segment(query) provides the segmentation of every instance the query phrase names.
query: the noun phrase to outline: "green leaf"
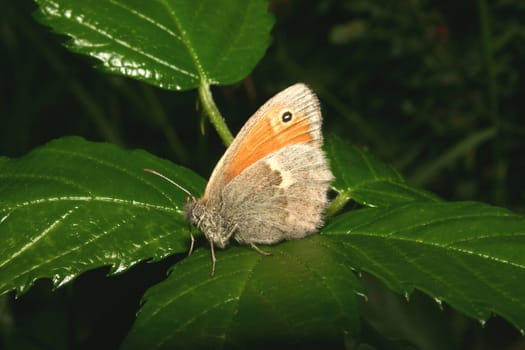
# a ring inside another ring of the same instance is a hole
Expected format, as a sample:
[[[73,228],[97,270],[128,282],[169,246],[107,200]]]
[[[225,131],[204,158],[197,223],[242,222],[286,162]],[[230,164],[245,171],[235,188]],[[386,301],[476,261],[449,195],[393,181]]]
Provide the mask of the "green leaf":
[[[340,195],[339,200],[345,203],[351,199],[363,205],[374,207],[379,207],[403,204],[412,201],[439,201],[440,199],[434,194],[412,186],[405,181],[400,174],[391,167],[379,161],[365,150],[350,145],[338,137],[334,136],[327,139],[326,148],[332,170],[336,178],[332,186]]]
[[[210,252],[202,249],[174,266],[169,277],[146,292],[143,306],[131,331],[123,344],[123,349],[238,348],[267,348],[271,346],[282,348],[303,346],[314,347],[342,347],[344,334],[357,332],[359,316],[356,303],[356,293],[362,292],[354,274],[341,259],[333,243],[325,237],[316,235],[304,239],[265,248],[272,256],[264,256],[246,247],[233,247],[217,252],[217,271],[214,278],[210,278]]]
[[[182,214],[186,194],[164,180],[149,173],[143,172],[143,168],[152,168],[171,178],[194,193],[200,193],[205,181],[190,171],[153,156],[143,151],[123,151],[110,144],[88,142],[78,137],[69,137],[53,141],[21,158],[0,162],[0,255],[0,294],[15,288],[20,292],[26,291],[37,278],[51,277],[55,286],[60,286],[85,271],[104,265],[110,265],[113,273],[124,271],[137,262],[146,259],[156,260],[177,252],[186,252],[189,246],[189,237],[187,224]]]
[[[444,301],[467,315],[484,322],[493,312],[505,318],[522,331],[525,327],[525,300],[523,290],[525,274],[525,218],[504,209],[473,202],[448,203],[442,202],[413,202],[394,208],[369,208],[353,211],[335,218],[323,231],[324,235],[339,238],[341,254],[345,254],[356,269],[370,272],[384,281],[392,290],[408,296],[412,289],[416,288],[435,298],[438,302]]]
[[[248,75],[264,53],[270,42],[269,33],[273,24],[273,18],[267,11],[268,3],[264,0],[125,0],[36,0],[39,6],[36,16],[43,23],[51,27],[57,32],[72,37],[66,45],[73,51],[93,57],[101,61],[102,68],[108,72],[138,79],[163,88],[181,90],[196,88],[200,83],[211,84],[228,84],[236,82]]]

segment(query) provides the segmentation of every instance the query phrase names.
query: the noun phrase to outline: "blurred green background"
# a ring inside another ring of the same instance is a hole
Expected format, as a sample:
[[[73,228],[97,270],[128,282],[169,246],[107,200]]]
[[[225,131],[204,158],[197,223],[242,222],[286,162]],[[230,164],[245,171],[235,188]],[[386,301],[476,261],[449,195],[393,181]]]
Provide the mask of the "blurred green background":
[[[298,81],[307,82],[318,94],[322,103],[326,135],[334,133],[368,149],[379,158],[392,165],[413,183],[432,191],[448,200],[478,200],[509,208],[520,213],[525,213],[525,123],[522,114],[525,104],[525,0],[396,0],[318,0],[271,0],[268,5],[276,17],[272,46],[250,76],[236,85],[213,88],[216,101],[234,134],[262,102],[281,89]],[[141,148],[191,168],[206,178],[224,150],[214,130],[203,120],[196,101],[196,91],[175,92],[158,89],[137,81],[105,74],[93,69],[94,60],[67,51],[61,44],[65,39],[32,20],[35,4],[29,0],[2,0],[0,15],[0,156],[18,157],[51,139],[67,135],[79,135],[94,141],[108,141],[126,148]],[[0,298],[0,348],[60,349],[75,348],[115,348],[130,326],[144,290],[163,278],[174,258],[158,264],[141,264],[122,276],[104,278],[106,270],[102,269],[83,275],[72,284],[52,293],[47,281],[41,281],[27,294],[15,302],[11,296]],[[525,349],[525,340],[504,321],[494,317],[483,329],[476,322],[465,319],[446,307],[444,311],[433,312],[448,325],[440,334],[451,337],[457,349]],[[421,331],[392,336],[370,322],[366,337],[385,340],[369,343],[379,348],[410,348]],[[396,325],[400,310],[385,310],[384,318]],[[415,294],[419,298],[435,309],[435,303]]]

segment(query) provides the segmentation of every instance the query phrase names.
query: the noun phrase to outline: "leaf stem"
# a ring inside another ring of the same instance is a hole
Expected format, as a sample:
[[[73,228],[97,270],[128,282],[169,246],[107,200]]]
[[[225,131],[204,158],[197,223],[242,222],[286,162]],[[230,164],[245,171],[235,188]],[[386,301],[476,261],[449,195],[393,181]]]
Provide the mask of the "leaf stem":
[[[213,99],[208,82],[204,81],[199,85],[199,97],[203,107],[210,120],[210,121],[215,128],[220,137],[224,144],[228,147],[231,143],[233,141],[233,137],[217,107]]]
[[[351,198],[351,196],[345,191],[341,191],[337,196],[330,204],[325,213],[325,217],[328,219],[335,215],[336,214],[341,211]]]

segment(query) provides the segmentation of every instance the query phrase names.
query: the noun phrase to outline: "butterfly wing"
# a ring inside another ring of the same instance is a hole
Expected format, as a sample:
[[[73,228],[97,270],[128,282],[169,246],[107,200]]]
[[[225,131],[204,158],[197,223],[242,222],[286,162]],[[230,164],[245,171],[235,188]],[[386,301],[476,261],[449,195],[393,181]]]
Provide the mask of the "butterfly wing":
[[[236,227],[234,238],[240,243],[248,244],[253,243],[273,244],[285,239],[294,239],[301,238],[316,231],[322,224],[322,214],[328,203],[327,192],[329,185],[333,178],[323,152],[317,147],[307,144],[293,144],[267,156],[261,160],[253,164],[226,185],[222,193],[223,204],[221,208],[221,215],[226,221],[235,223]]]
[[[268,101],[248,120],[218,163],[211,175],[203,199],[204,203],[210,198],[218,196],[224,187],[249,167],[266,156],[292,144],[307,144],[320,150],[322,143],[322,136],[321,129],[322,119],[318,100],[314,93],[304,84],[298,83],[280,92]]]

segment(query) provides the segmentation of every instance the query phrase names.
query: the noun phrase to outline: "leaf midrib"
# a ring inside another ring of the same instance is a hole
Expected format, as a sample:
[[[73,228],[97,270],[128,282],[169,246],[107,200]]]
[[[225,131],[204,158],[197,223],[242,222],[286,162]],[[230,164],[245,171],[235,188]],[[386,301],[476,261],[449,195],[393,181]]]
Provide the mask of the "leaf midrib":
[[[148,58],[157,63],[182,74],[188,76],[192,78],[196,78],[194,74],[183,69],[173,65],[168,62],[148,53],[138,49],[134,46],[122,40],[116,38],[107,32],[103,30],[99,27],[95,26],[84,20],[85,21],[76,21],[77,24],[85,27],[109,40],[114,42],[131,51]],[[103,59],[102,62],[106,62]],[[100,58],[95,55],[95,57]],[[167,33],[170,34],[170,32]]]
[[[374,191],[369,188],[366,188],[367,185],[372,185],[378,183],[386,183],[391,185],[395,185],[411,193],[417,194],[423,198],[433,201],[437,200],[430,194],[425,191],[419,191],[410,185],[405,181],[401,179],[397,179],[384,177],[378,177],[372,179],[359,181],[355,186],[346,186],[341,190],[337,192],[344,193],[351,198],[355,198],[351,195],[357,191],[361,191],[365,190],[370,193],[385,194],[385,191]],[[401,199],[414,200],[414,198],[409,196],[402,196],[401,194],[394,192],[386,192],[391,198],[395,197]]]
[[[85,241],[78,245],[69,248],[58,255],[54,255],[51,259],[47,260],[35,265],[12,277],[11,280],[12,281],[23,275],[35,270],[75,251],[92,244],[102,238],[105,237],[119,227],[134,220],[136,216],[132,216],[127,218],[123,221],[116,223],[108,229],[104,230],[102,234],[94,236],[92,240]],[[0,268],[13,260],[36,244],[41,238],[45,237],[58,226],[63,223],[67,216],[71,215],[75,209],[79,207],[73,207],[45,229],[39,234],[38,239],[34,239],[19,250],[8,259],[0,264]],[[5,287],[9,285],[9,283],[5,283],[0,286],[0,291]],[[158,235],[155,239],[147,243],[148,244],[162,237]],[[132,251],[128,251],[129,254]]]
[[[185,46],[192,60],[200,78],[201,84],[209,84],[208,78],[206,72],[203,67],[189,37],[183,27],[174,9],[169,5],[167,1],[161,0],[161,4],[164,6],[171,16],[176,27],[180,34],[183,45]],[[200,11],[200,7],[194,11]],[[202,7],[202,2],[198,4]]]
[[[43,203],[48,203],[64,201],[65,202],[99,202],[112,203],[147,209],[152,209],[172,214],[181,214],[182,211],[174,207],[170,207],[132,200],[113,197],[95,196],[62,196],[58,197],[52,197],[35,199],[22,202],[10,207],[5,207],[0,213],[5,212],[10,212],[25,207],[35,205],[39,205]]]
[[[525,265],[522,265],[505,260],[492,255],[489,255],[471,250],[466,249],[454,246],[447,244],[439,244],[439,242],[432,242],[428,241],[420,240],[409,239],[409,237],[401,237],[397,236],[385,235],[372,234],[365,232],[361,232],[357,233],[353,232],[346,235],[348,237],[353,236],[357,236],[366,237],[367,239],[374,238],[379,239],[383,239],[387,241],[394,241],[414,243],[433,248],[438,248],[442,250],[458,252],[463,254],[497,262],[506,266],[513,266],[521,269],[525,269]],[[353,248],[362,251],[362,248],[356,247],[352,245]],[[346,245],[351,243],[347,241],[341,242]],[[332,234],[332,238],[337,236]]]

